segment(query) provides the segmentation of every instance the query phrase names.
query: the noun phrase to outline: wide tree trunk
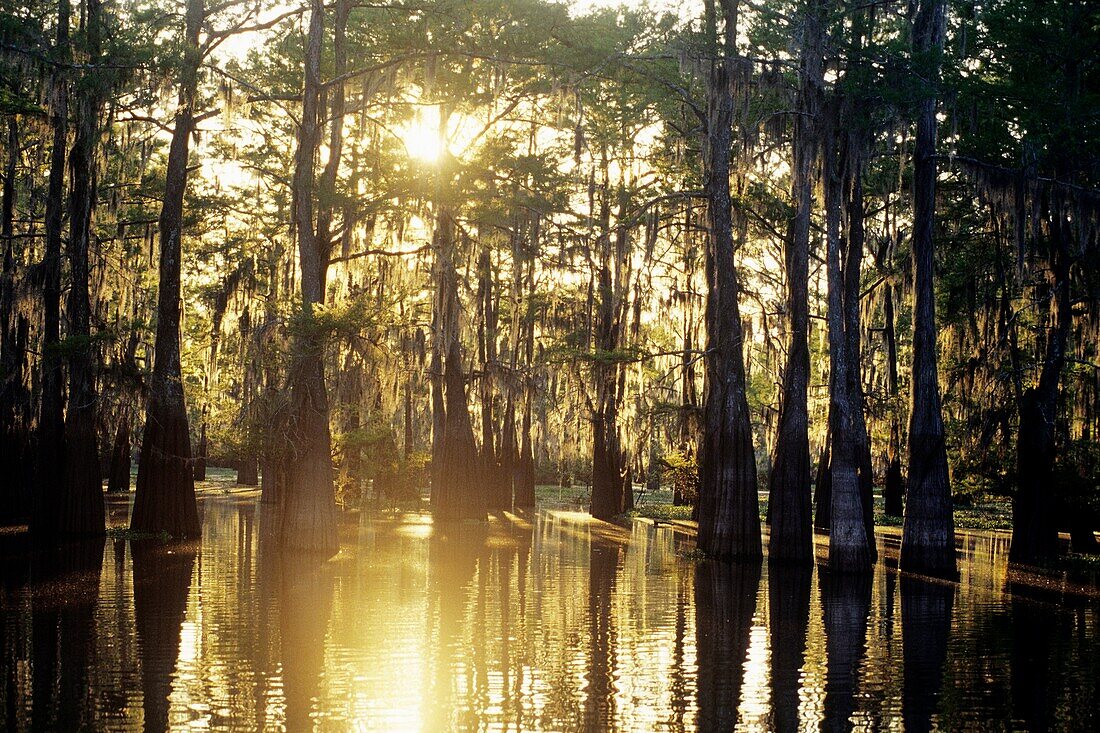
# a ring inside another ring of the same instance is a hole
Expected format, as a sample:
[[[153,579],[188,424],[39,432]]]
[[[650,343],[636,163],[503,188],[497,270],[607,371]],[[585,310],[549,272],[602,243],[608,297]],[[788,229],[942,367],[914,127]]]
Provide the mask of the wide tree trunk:
[[[1031,563],[1049,560],[1058,554],[1058,537],[1056,517],[1056,497],[1053,492],[1059,392],[1073,316],[1071,295],[1069,237],[1068,225],[1062,218],[1065,207],[1056,192],[1052,191],[1048,200],[1050,237],[1049,276],[1051,288],[1048,317],[1049,328],[1038,385],[1022,392],[1019,407],[1019,430],[1017,440],[1017,489],[1013,504],[1013,528],[1010,558],[1014,562]]]
[[[712,557],[752,560],[762,555],[755,455],[747,398],[743,348],[743,332],[738,301],[739,286],[735,267],[730,172],[733,108],[732,88],[738,68],[735,61],[737,29],[737,0],[722,0],[724,27],[722,48],[724,59],[712,62],[707,84],[707,126],[703,154],[706,207],[707,244],[706,273],[708,286],[705,320],[707,336],[703,433],[699,456],[699,548]],[[713,2],[709,2],[709,32],[712,49],[719,50]]]
[[[519,507],[531,508],[536,505],[535,488],[535,468],[533,452],[532,425],[532,419],[530,397],[528,397],[525,404],[521,428],[521,440],[514,481],[515,505]]]
[[[62,240],[68,115],[68,87],[67,70],[71,57],[69,30],[71,13],[69,0],[60,0],[54,54],[57,63],[50,78],[53,102],[50,108],[50,124],[52,135],[48,185],[45,206],[45,247],[42,263],[43,326],[40,365],[41,400],[37,428],[37,457],[36,485],[30,531],[41,536],[56,533],[59,516],[57,510],[64,480],[64,413],[63,366],[60,345],[60,321]]]
[[[321,0],[311,0],[306,47],[302,113],[293,179],[294,214],[298,241],[302,300],[299,316],[302,327],[294,335],[292,362],[288,377],[291,394],[289,455],[286,462],[286,484],[279,493],[280,544],[286,548],[328,555],[338,552],[338,532],[332,462],[328,399],[324,371],[324,343],[316,328],[312,327],[316,307],[324,302],[330,246],[329,228],[335,172],[340,156],[339,142],[330,152],[329,163],[322,174],[318,192],[315,163],[319,149],[325,106],[322,102],[321,65],[325,10]],[[332,125],[342,125],[342,92],[342,86],[336,85]]]
[[[89,262],[92,216],[96,201],[95,159],[99,136],[99,120],[104,104],[101,79],[96,79],[94,71],[86,73],[78,95],[75,140],[69,160],[71,176],[69,204],[70,226],[69,257],[71,282],[69,294],[68,322],[71,347],[69,351],[69,397],[65,426],[65,478],[58,519],[59,531],[69,534],[99,534],[105,531],[102,482],[97,436],[97,394],[94,370],[95,353],[91,337],[89,285]],[[84,22],[86,53],[91,64],[100,61],[102,10],[100,0],[86,0]]]
[[[249,453],[238,460],[236,484],[244,486],[257,486],[259,483],[259,463],[255,455]]]
[[[439,520],[471,519],[482,520],[486,518],[486,494],[481,479],[479,455],[470,418],[460,332],[460,310],[458,276],[454,263],[455,225],[450,208],[441,206],[437,216],[433,244],[436,253],[438,346],[442,359],[442,379],[444,414],[441,444],[438,448],[438,465],[433,467],[433,481],[431,503],[434,517]]]
[[[194,125],[198,70],[202,60],[199,38],[204,18],[204,0],[188,0],[186,8],[184,57],[179,83],[179,96],[166,173],[166,186],[159,222],[160,263],[154,370],[150,380],[146,419],[139,462],[131,528],[143,532],[165,532],[174,537],[198,537],[201,533],[192,473],[191,448],[180,361],[181,271],[183,208],[188,176],[189,145]]]
[[[813,561],[810,482],[809,419],[807,402],[810,364],[808,340],[809,324],[808,286],[811,212],[815,162],[817,151],[815,123],[823,81],[822,39],[824,28],[821,3],[815,3],[802,14],[802,42],[800,68],[799,112],[795,124],[792,167],[792,198],[795,209],[786,244],[787,310],[789,317],[789,345],[783,377],[781,407],[771,474],[768,519],[770,529],[769,558],[809,564]]]
[[[918,107],[917,134],[914,151],[913,205],[914,227],[912,249],[914,288],[911,394],[908,442],[909,463],[899,564],[903,570],[951,577],[957,574],[954,524],[938,378],[934,275],[934,239],[936,174],[936,98],[934,90],[925,90]],[[939,55],[943,48],[944,12],[942,0],[920,0],[913,21],[913,54],[936,58],[930,75],[933,82],[939,78]]]

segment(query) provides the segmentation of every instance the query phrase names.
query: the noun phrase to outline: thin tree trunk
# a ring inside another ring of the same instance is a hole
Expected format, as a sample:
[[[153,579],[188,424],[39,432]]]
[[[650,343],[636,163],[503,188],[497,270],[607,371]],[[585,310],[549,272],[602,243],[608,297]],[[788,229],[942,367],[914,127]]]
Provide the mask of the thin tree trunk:
[[[194,487],[191,460],[191,447],[180,360],[181,274],[181,250],[184,199],[187,185],[189,145],[194,125],[198,72],[202,59],[199,38],[204,18],[204,0],[188,0],[186,8],[184,58],[179,81],[179,96],[166,173],[166,186],[159,222],[160,246],[159,283],[154,367],[149,387],[149,394],[131,523],[131,529],[144,532],[165,532],[174,537],[199,537],[201,532]]]
[[[17,118],[13,115],[7,119],[5,146],[6,158],[2,191],[0,195],[0,238],[2,242],[2,270],[0,274],[0,463],[7,475],[0,501],[0,524],[22,522],[28,510],[29,473],[27,467],[34,459],[30,454],[28,401],[29,395],[24,385],[25,342],[20,338],[18,320],[14,316],[16,259],[14,225],[15,197],[15,181],[18,169],[20,139]]]
[[[708,80],[707,125],[703,156],[706,197],[707,250],[706,269],[708,288],[705,320],[707,332],[705,367],[704,432],[700,447],[700,491],[698,546],[713,557],[750,560],[762,556],[755,456],[747,397],[743,349],[743,331],[738,302],[738,280],[735,266],[730,187],[730,158],[732,138],[733,101],[731,87],[734,83],[738,5],[736,0],[720,0],[724,17],[723,60],[713,62]],[[713,0],[708,0],[708,34],[712,49],[719,49]]]
[[[832,492],[830,466],[830,453],[832,438],[832,419],[830,414],[827,419],[826,435],[820,450],[815,478],[814,495],[813,499],[815,508],[814,521],[814,529],[820,531],[827,531],[831,525],[831,514]]]
[[[62,361],[60,347],[60,319],[62,238],[68,111],[68,81],[66,71],[71,55],[69,32],[71,12],[69,0],[60,0],[54,54],[57,64],[51,79],[53,102],[50,108],[50,124],[52,132],[51,154],[45,213],[45,249],[43,259],[43,322],[41,366],[41,399],[38,423],[37,490],[34,495],[31,531],[36,534],[49,535],[57,531],[58,517],[57,508],[64,478],[64,406]]]
[[[888,463],[883,493],[885,514],[900,517],[903,511],[904,481],[901,468],[900,449],[900,424],[895,410],[891,418],[891,431],[888,452]],[[884,306],[885,325],[884,329],[887,354],[889,395],[895,401],[898,394],[898,367],[892,283],[885,283]]]
[[[204,421],[200,428],[200,436],[195,455],[193,459],[193,477],[195,481],[205,481],[206,477],[208,444],[207,437],[207,427]]]
[[[935,309],[933,232],[935,215],[936,165],[936,97],[934,91],[926,90],[919,104],[914,160],[913,200],[914,226],[912,253],[914,285],[911,407],[908,440],[909,462],[901,548],[899,563],[903,570],[953,577],[957,573],[953,514],[938,377]],[[914,54],[937,57],[932,72],[933,82],[939,77],[938,55],[943,51],[944,11],[942,0],[920,0],[913,21]]]
[[[124,414],[117,429],[112,449],[108,476],[107,493],[117,493],[128,492],[130,488],[131,453],[130,434],[130,423],[129,416]]]
[[[868,543],[868,551],[872,561],[877,557],[874,529],[873,470],[870,438],[866,424],[861,372],[862,360],[860,315],[860,279],[864,248],[863,200],[862,187],[862,154],[856,132],[849,132],[847,144],[846,185],[847,239],[843,265],[845,338],[847,343],[848,367],[848,393],[852,408],[853,436],[859,482],[863,521]]]
[[[808,564],[813,562],[810,480],[808,389],[810,364],[808,340],[809,324],[808,288],[811,210],[812,206],[813,168],[817,153],[815,122],[823,80],[822,37],[824,33],[821,3],[814,3],[803,15],[799,102],[793,146],[792,177],[792,197],[796,211],[790,224],[786,249],[787,291],[790,337],[786,366],[783,376],[781,408],[771,475],[768,522],[770,526],[769,558]]]

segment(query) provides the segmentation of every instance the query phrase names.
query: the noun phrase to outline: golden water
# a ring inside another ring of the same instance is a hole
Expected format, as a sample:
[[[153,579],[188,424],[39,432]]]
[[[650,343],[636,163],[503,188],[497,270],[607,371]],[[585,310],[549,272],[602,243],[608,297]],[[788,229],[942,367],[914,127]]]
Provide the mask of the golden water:
[[[0,660],[4,730],[427,731],[466,730],[1096,730],[1100,690],[1100,611],[1095,600],[1067,601],[1056,594],[1011,593],[1006,575],[1007,537],[985,533],[964,535],[960,584],[934,583],[899,575],[880,561],[872,579],[831,578],[818,572],[700,563],[685,557],[695,542],[681,530],[637,521],[630,530],[591,521],[584,514],[545,510],[530,516],[503,515],[488,524],[434,532],[428,517],[348,518],[339,555],[325,563],[280,555],[268,539],[271,517],[252,494],[205,498],[203,542],[182,546],[112,540],[33,554],[9,538],[0,552]]]

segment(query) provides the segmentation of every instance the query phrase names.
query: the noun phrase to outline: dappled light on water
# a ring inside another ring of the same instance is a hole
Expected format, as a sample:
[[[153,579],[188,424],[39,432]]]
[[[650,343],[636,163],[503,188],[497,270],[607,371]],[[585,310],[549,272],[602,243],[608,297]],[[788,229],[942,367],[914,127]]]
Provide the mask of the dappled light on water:
[[[763,565],[735,566],[691,559],[694,539],[676,526],[606,525],[574,512],[500,513],[486,524],[435,525],[421,514],[347,517],[341,551],[331,562],[280,554],[273,546],[271,511],[242,495],[204,499],[204,541],[183,546],[113,539],[32,555],[10,538],[3,559],[2,653],[4,729],[217,730],[630,730],[892,728],[1090,729],[1094,721],[1100,614],[1095,600],[1058,601],[1010,593],[1005,568],[1007,538],[983,533],[965,534],[961,586],[898,575],[881,562],[871,578],[834,576],[814,570]]]

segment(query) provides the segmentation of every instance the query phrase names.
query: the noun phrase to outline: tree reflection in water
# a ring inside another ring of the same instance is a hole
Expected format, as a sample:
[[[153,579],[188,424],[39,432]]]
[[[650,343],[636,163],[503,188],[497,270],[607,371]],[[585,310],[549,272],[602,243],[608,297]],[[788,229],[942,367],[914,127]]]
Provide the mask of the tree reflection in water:
[[[932,716],[938,711],[951,627],[951,618],[955,592],[955,584],[902,575],[900,582],[904,676],[903,717],[906,732],[915,733],[932,730]]]
[[[799,695],[809,619],[812,573],[812,567],[769,561],[768,572],[769,623],[771,645],[771,682],[773,713],[772,724],[777,733],[799,730]]]
[[[247,498],[206,498],[202,546],[113,541],[105,562],[102,544],[44,554],[13,545],[0,554],[0,730],[155,730],[201,727],[210,730],[752,730],[964,730],[1094,730],[1100,658],[1100,610],[1093,599],[1073,602],[1060,595],[1032,598],[1006,583],[1004,542],[980,533],[962,560],[960,584],[933,583],[879,566],[873,578],[836,576],[810,568],[722,564],[682,557],[694,545],[690,535],[670,526],[604,524],[570,512],[499,513],[487,524],[434,526],[426,515],[370,516],[347,522],[342,553],[325,562],[284,555],[270,536],[273,516]]]
[[[859,668],[865,654],[868,620],[871,601],[871,579],[868,575],[855,573],[836,573],[823,570],[820,575],[823,615],[826,638],[827,676],[822,727],[823,731],[846,731],[852,729],[852,717],[856,708],[855,699],[859,678]]]
[[[695,572],[695,591],[696,619],[698,723],[700,730],[732,730],[737,721],[751,628],[761,576],[761,563],[755,562],[729,564],[708,560],[698,563]]]
[[[168,730],[170,708],[169,701],[181,645],[181,630],[186,614],[188,597],[198,548],[196,543],[175,543],[166,545],[154,540],[131,541],[135,628],[140,650],[144,721],[143,730],[152,733]]]
[[[283,693],[285,697],[285,726],[287,731],[307,731],[313,729],[315,720],[325,718],[327,712],[318,708],[324,665],[324,641],[329,624],[334,594],[333,566],[322,558],[286,551],[279,556],[280,577],[278,599]]]

